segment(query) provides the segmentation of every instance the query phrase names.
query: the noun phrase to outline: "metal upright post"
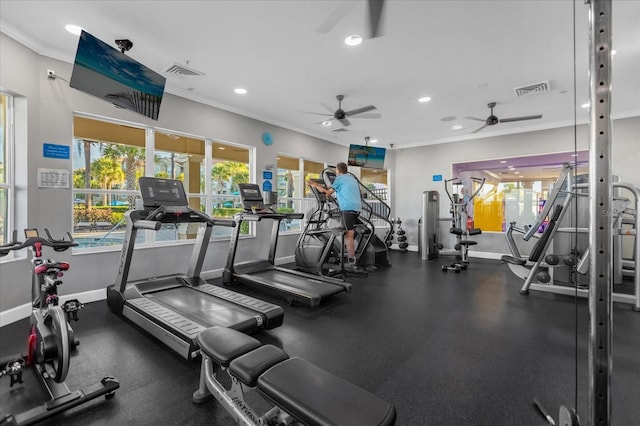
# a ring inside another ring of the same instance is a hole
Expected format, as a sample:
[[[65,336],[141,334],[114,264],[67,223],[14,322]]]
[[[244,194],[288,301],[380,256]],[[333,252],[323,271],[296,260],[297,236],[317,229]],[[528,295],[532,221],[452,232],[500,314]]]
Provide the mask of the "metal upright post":
[[[589,305],[590,319],[589,374],[590,425],[610,425],[611,405],[610,385],[611,381],[612,311],[612,280],[613,250],[611,213],[613,188],[611,164],[611,82],[612,0],[588,0],[590,8],[589,20],[590,96],[590,173],[589,178],[590,194],[590,245],[591,249],[590,264]]]

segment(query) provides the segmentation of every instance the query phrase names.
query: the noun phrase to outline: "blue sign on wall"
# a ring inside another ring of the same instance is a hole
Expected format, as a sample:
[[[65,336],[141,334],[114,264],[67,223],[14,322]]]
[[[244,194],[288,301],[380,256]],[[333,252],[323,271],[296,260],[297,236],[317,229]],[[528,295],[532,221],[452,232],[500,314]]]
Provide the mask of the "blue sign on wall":
[[[273,172],[268,170],[264,170],[263,173],[263,179],[265,180],[269,180],[273,178]]]
[[[436,182],[441,181],[443,180],[443,176],[441,175],[433,175],[433,181]]]
[[[43,156],[46,158],[70,159],[70,146],[45,143],[43,145]]]
[[[262,190],[264,192],[268,192],[272,191],[272,185],[271,181],[267,180],[266,179],[263,183]]]

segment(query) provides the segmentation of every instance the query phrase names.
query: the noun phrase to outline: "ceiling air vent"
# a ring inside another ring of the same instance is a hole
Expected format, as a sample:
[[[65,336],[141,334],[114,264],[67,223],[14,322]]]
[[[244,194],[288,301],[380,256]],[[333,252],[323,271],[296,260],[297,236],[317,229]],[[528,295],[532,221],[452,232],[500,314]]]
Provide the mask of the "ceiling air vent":
[[[517,97],[520,97],[534,93],[547,92],[550,90],[550,83],[548,80],[541,82],[532,84],[525,86],[514,88]]]
[[[164,74],[172,76],[178,76],[182,77],[189,76],[187,77],[196,76],[201,76],[205,74],[198,71],[177,63],[172,63],[163,70]]]

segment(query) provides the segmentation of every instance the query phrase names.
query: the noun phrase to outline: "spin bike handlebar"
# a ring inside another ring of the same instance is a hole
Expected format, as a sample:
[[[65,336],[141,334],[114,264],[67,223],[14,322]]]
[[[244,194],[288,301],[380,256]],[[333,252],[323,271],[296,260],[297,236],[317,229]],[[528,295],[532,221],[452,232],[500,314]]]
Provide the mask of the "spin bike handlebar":
[[[78,246],[78,243],[74,241],[70,233],[66,232],[62,239],[54,239],[47,228],[44,228],[46,238],[39,236],[40,235],[26,237],[26,240],[21,242],[17,240],[17,230],[13,231],[12,239],[8,244],[0,245],[0,257],[8,255],[10,251],[16,251],[28,247],[32,247],[39,255],[42,246],[52,247],[54,250],[59,252],[64,251],[72,247]],[[25,234],[33,233],[37,234],[37,230],[32,229],[25,230]]]

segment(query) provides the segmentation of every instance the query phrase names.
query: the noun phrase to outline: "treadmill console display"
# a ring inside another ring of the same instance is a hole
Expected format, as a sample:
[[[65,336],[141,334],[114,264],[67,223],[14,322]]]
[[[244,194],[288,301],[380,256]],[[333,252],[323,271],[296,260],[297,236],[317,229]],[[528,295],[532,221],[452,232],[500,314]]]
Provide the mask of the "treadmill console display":
[[[242,204],[245,211],[259,211],[265,209],[264,201],[261,194],[259,186],[256,184],[247,183],[239,184],[239,191]]]
[[[181,181],[172,179],[163,179],[148,177],[140,177],[139,182],[140,188],[144,206],[155,208],[161,206],[188,206],[188,201]]]

